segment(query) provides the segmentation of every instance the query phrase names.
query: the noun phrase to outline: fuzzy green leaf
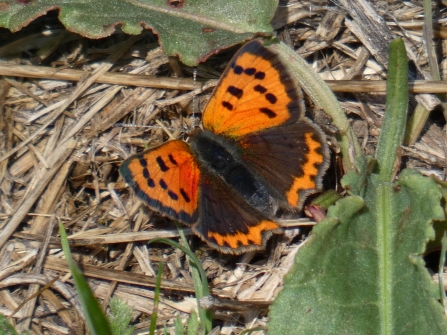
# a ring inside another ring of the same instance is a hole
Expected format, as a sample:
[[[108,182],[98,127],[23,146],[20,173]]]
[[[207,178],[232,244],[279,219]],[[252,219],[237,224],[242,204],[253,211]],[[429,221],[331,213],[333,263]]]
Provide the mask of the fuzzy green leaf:
[[[177,315],[176,319],[174,321],[175,331],[175,335],[183,335],[185,334],[184,329],[184,327],[181,319],[179,315]]]
[[[18,335],[17,331],[14,328],[8,321],[6,317],[4,315],[0,314],[0,334],[3,335]]]
[[[390,44],[390,73],[387,92],[387,112],[382,129],[380,145],[377,150],[377,162],[370,158],[356,160],[356,168],[343,177],[342,184],[351,196],[340,200],[328,210],[327,218],[314,227],[312,235],[296,256],[294,267],[284,280],[284,288],[272,306],[270,315],[269,334],[361,334],[376,335],[407,334],[447,334],[447,321],[440,303],[440,293],[425,267],[422,257],[427,241],[434,238],[433,220],[444,220],[444,212],[441,206],[442,191],[434,180],[411,170],[403,170],[396,183],[391,182],[397,157],[397,149],[402,141],[408,96],[401,91],[407,90],[406,73],[407,60],[403,41],[397,40]]]
[[[99,38],[107,36],[113,33],[118,24],[125,33],[139,35],[143,28],[151,28],[159,37],[159,41],[168,55],[179,55],[185,64],[193,66],[206,57],[222,48],[239,43],[252,37],[256,34],[271,34],[273,31],[269,23],[275,12],[277,1],[273,0],[233,1],[217,1],[197,0],[193,1],[147,0],[110,0],[88,1],[77,0],[73,1],[36,0],[7,2],[0,13],[0,26],[16,31],[27,25],[33,20],[51,10],[59,10],[59,18],[68,30],[90,38]]]
[[[194,335],[199,334],[199,328],[200,324],[196,313],[193,310],[190,315],[187,321],[187,335]]]
[[[396,184],[381,182],[378,175],[373,174],[366,178],[364,199],[356,195],[341,200],[329,210],[327,218],[315,227],[312,235],[297,255],[295,266],[285,279],[285,287],[272,307],[270,315],[269,334],[439,334],[447,332],[447,320],[439,303],[439,291],[426,270],[422,257],[427,240],[435,237],[431,222],[445,218],[440,204],[441,192],[433,180],[410,170],[403,170]]]
[[[119,299],[119,298],[115,296],[110,300],[109,304],[111,312],[110,317],[110,324],[114,335],[130,335],[133,333],[135,326],[129,326],[132,320],[132,315],[133,309],[125,302]]]

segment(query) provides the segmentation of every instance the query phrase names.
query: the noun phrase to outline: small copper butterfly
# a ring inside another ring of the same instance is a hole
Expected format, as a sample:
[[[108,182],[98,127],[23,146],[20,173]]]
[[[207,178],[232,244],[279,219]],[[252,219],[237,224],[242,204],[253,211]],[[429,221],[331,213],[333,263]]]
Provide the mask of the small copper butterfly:
[[[275,220],[275,214],[279,208],[291,211],[300,209],[306,196],[316,191],[321,185],[321,179],[327,167],[328,152],[322,132],[304,116],[301,91],[276,53],[266,47],[257,39],[241,47],[229,63],[211,97],[203,114],[203,130],[197,129],[191,133],[189,145],[181,140],[174,140],[130,157],[123,162],[120,168],[121,175],[138,197],[152,209],[170,218],[191,226],[194,232],[204,241],[221,252],[237,254],[252,250],[263,249],[267,240],[272,234],[281,232],[281,227]]]

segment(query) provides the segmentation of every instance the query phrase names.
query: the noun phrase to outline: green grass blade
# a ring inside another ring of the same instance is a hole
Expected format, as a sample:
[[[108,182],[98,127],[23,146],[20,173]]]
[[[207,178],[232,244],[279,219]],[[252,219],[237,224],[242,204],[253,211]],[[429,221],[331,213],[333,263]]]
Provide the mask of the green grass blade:
[[[157,273],[155,289],[154,298],[154,303],[153,312],[151,316],[151,320],[149,333],[150,335],[154,335],[156,330],[156,323],[158,315],[158,310],[160,293],[161,281],[163,272],[163,268],[164,266],[163,262],[160,262],[159,265]]]
[[[179,315],[178,314],[174,322],[175,334],[176,335],[184,335],[184,327],[181,319]]]
[[[160,238],[158,239],[152,239],[149,243],[161,242],[172,246],[178,248],[182,251],[189,256],[191,262],[191,266],[195,266],[200,275],[200,279],[192,277],[193,279],[197,301],[198,303],[198,308],[200,319],[204,333],[206,334],[210,332],[212,327],[212,316],[210,311],[203,310],[200,306],[199,301],[202,297],[210,294],[206,274],[202,267],[200,262],[192,251],[188,248],[172,240]]]
[[[64,253],[77,290],[81,304],[83,308],[90,333],[96,335],[113,335],[107,319],[102,310],[100,305],[94,296],[88,284],[86,279],[72,257],[69,244],[63,224],[59,222],[59,226],[61,237],[61,242]]]
[[[197,261],[190,263],[191,269],[191,274],[195,288],[195,291],[200,293],[196,295],[198,306],[198,310],[202,320],[204,329],[206,334],[211,331],[212,325],[212,316],[211,311],[208,311],[201,308],[199,302],[201,298],[210,294],[207,280],[205,272],[200,262],[196,257]],[[179,224],[176,223],[179,232],[180,238],[183,244],[190,253],[195,256],[195,254],[190,250],[188,242],[184,233]],[[189,319],[191,321],[191,315]]]
[[[383,120],[382,127],[376,150],[376,157],[378,164],[380,177],[382,181],[392,181],[394,171],[398,155],[397,151],[401,144],[404,136],[406,119],[407,119],[408,97],[408,60],[403,40],[398,39],[390,43],[390,52],[389,67],[387,83],[387,94],[385,115]]]

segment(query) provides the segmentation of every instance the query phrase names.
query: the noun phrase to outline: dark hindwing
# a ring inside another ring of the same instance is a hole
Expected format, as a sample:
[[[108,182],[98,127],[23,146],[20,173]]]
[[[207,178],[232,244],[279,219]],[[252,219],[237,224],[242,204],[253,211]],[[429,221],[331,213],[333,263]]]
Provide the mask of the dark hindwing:
[[[193,225],[193,230],[205,241],[211,246],[218,249],[222,252],[229,253],[238,254],[252,250],[259,250],[264,249],[266,241],[270,237],[272,233],[279,233],[281,230],[278,224],[268,219],[262,214],[251,206],[237,193],[218,177],[210,173],[206,173],[202,171],[202,176],[200,185],[199,218],[197,225]]]
[[[273,128],[239,138],[238,142],[243,147],[241,158],[243,162],[249,169],[262,178],[273,197],[286,202],[290,207],[300,209],[306,196],[321,188],[321,178],[327,167],[328,150],[322,132],[308,121],[304,119],[297,123]]]

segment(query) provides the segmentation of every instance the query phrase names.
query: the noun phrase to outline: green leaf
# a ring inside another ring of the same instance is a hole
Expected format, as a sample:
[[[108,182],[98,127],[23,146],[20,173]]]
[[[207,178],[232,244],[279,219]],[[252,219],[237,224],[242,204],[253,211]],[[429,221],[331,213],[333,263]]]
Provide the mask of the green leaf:
[[[176,319],[174,321],[175,331],[175,335],[184,335],[184,327],[181,319],[179,315],[177,315]]]
[[[381,131],[376,150],[376,156],[382,181],[391,181],[396,164],[397,155],[397,151],[402,143],[407,116],[408,100],[408,62],[405,46],[403,40],[398,39],[390,43],[390,54],[387,85],[387,91],[386,108]]]
[[[166,323],[163,328],[163,335],[171,335],[170,331],[168,329]],[[175,332],[175,335],[183,335],[183,333],[179,334],[180,333]],[[177,321],[174,321],[175,326],[176,324],[175,322]]]
[[[114,335],[130,335],[133,333],[135,326],[128,326],[132,320],[132,313],[133,309],[125,302],[119,299],[118,297],[114,296],[110,301],[109,305],[111,311],[110,320],[112,331]]]
[[[312,235],[296,256],[295,265],[285,279],[285,287],[273,305],[270,313],[269,334],[439,334],[447,332],[447,322],[439,301],[439,292],[424,266],[422,258],[426,241],[434,236],[430,221],[442,219],[444,215],[440,203],[441,193],[433,180],[408,169],[401,173],[397,185],[381,182],[376,174],[367,178],[365,197],[352,196],[341,200],[329,210],[327,218],[314,228]]]
[[[44,15],[47,11],[55,9],[59,10],[59,19],[65,26],[69,30],[90,38],[98,38],[107,36],[113,33],[118,24],[126,34],[140,34],[143,28],[151,28],[159,37],[159,41],[168,55],[179,55],[182,61],[187,65],[194,66],[206,56],[211,54],[222,48],[242,42],[251,38],[256,34],[271,34],[273,31],[269,23],[275,12],[278,1],[272,0],[230,1],[213,1],[201,0],[189,1],[181,0],[177,1],[163,0],[126,0],[71,1],[65,2],[50,0],[35,0],[30,2],[24,1],[7,2],[7,10],[0,12],[0,26],[16,31],[27,25],[38,16]]]
[[[284,280],[284,288],[272,306],[270,314],[269,334],[366,334],[370,335],[413,334],[447,334],[447,320],[439,300],[442,295],[428,273],[422,258],[427,242],[435,236],[432,224],[433,220],[443,220],[445,216],[441,205],[442,191],[436,181],[411,170],[402,171],[396,183],[391,182],[397,155],[397,147],[401,144],[404,128],[402,124],[406,113],[406,105],[401,91],[406,90],[404,70],[399,69],[400,73],[389,76],[387,102],[389,116],[385,118],[382,130],[380,149],[377,154],[379,169],[374,169],[375,163],[371,158],[357,161],[356,168],[342,178],[342,184],[351,196],[340,200],[328,210],[327,218],[315,227],[310,238],[297,254],[294,267]],[[392,44],[391,49],[399,68],[407,65],[402,53],[403,42],[399,41]]]
[[[447,316],[447,305],[446,292],[444,288],[444,267],[446,263],[447,238],[447,232],[444,231],[441,247],[441,252],[438,270],[438,278],[439,280],[438,284],[441,298],[441,302],[444,308],[446,314]]]
[[[4,315],[0,314],[0,334],[3,335],[18,335],[17,331],[14,328],[8,321],[6,317]]]
[[[196,313],[193,310],[189,316],[188,320],[187,321],[187,335],[194,335],[199,334],[199,326],[200,324]]]
[[[104,314],[97,300],[94,296],[88,284],[86,279],[72,257],[65,229],[62,223],[59,223],[59,227],[61,236],[61,242],[64,253],[77,290],[82,307],[84,311],[88,327],[92,335],[113,335],[107,319]]]

